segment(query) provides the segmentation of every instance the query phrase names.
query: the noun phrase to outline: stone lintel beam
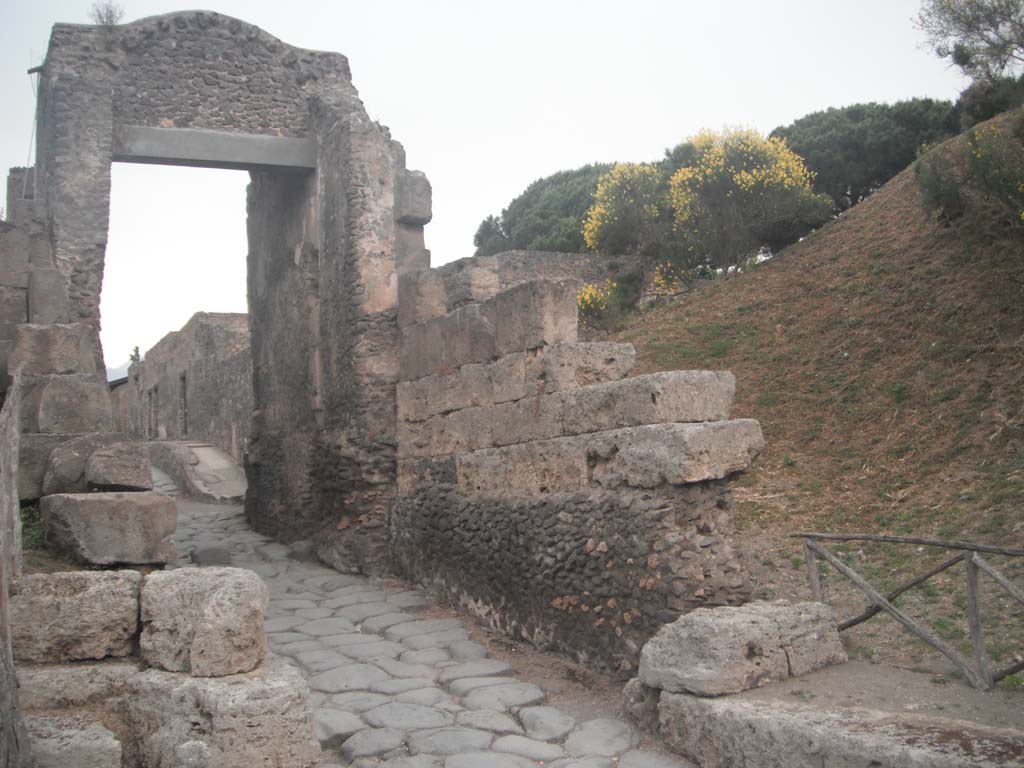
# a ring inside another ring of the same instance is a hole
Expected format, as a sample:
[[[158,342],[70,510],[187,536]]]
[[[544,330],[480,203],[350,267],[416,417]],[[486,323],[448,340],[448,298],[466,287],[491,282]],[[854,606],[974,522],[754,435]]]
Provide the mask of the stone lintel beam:
[[[747,469],[765,446],[759,422],[749,419],[683,424],[662,424],[627,428],[454,454],[454,479],[460,495],[506,496],[574,492],[587,489],[652,488],[665,484],[679,485],[719,479]],[[399,460],[399,483],[404,493],[415,488],[423,460]]]
[[[315,140],[197,129],[161,128],[138,126],[123,126],[116,129],[113,159],[122,162],[247,170],[276,169],[308,170],[316,168],[317,148]]]

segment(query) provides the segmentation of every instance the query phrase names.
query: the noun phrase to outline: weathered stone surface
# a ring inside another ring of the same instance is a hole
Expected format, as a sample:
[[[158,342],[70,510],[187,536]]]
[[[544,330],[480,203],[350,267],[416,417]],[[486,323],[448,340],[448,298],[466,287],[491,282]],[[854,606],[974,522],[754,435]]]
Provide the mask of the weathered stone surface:
[[[35,433],[21,435],[18,462],[17,483],[19,500],[34,500],[43,495],[43,482],[51,452],[61,444],[77,437],[79,435],[57,434],[42,434]]]
[[[86,483],[86,466],[93,453],[101,448],[124,440],[124,436],[116,433],[94,433],[77,436],[68,436],[53,448],[45,465],[45,473],[42,478],[42,495],[74,493],[84,493],[89,490]]]
[[[743,606],[696,610],[663,627],[645,646],[641,654],[639,678],[645,685],[666,691],[712,696],[739,692],[847,660],[830,608],[823,603],[752,602]]]
[[[121,696],[131,689],[132,680],[142,669],[137,661],[108,660],[97,662],[78,662],[71,664],[19,664],[16,671],[22,705],[26,710],[45,709],[59,709],[95,705],[112,698]]]
[[[577,288],[573,283],[540,280],[524,283],[499,293],[480,305],[491,318],[496,330],[495,351],[498,356],[551,345],[556,343],[576,341],[578,322]]]
[[[463,704],[467,709],[488,709],[500,711],[507,711],[512,707],[538,704],[544,701],[545,695],[539,687],[531,683],[525,683],[515,682],[483,687],[473,690],[464,697]]]
[[[422,753],[441,755],[452,755],[469,752],[486,748],[490,745],[494,737],[491,732],[457,727],[450,727],[418,732],[411,736],[408,744],[410,753],[414,755]]]
[[[241,768],[285,766],[297,768],[314,768],[320,762],[320,748],[315,738],[307,686],[299,673],[277,657],[270,656],[261,667],[249,673],[217,678],[198,678],[152,669],[138,675],[126,704],[127,718],[143,765],[182,766],[180,748],[185,743],[198,744],[192,748],[207,760],[197,765],[221,768]]]
[[[181,569],[147,575],[141,594],[141,655],[146,662],[161,669],[204,677],[218,677],[251,671],[259,665],[267,654],[263,620],[268,598],[266,588],[260,578],[251,571],[235,568],[203,568],[199,569]]]
[[[565,743],[565,748],[568,753],[576,757],[589,756],[601,756],[614,757],[637,746],[640,741],[639,735],[626,724],[610,718],[601,718],[582,723],[579,727],[570,734]]]
[[[113,423],[109,393],[105,383],[95,374],[70,374],[66,375],[46,375],[26,377],[26,385],[28,389],[22,410],[22,428],[23,432],[54,433],[76,433],[109,432]]]
[[[658,726],[658,703],[661,691],[646,685],[638,678],[631,678],[623,688],[622,716],[629,722],[643,731],[650,733],[656,733]]]
[[[727,419],[735,388],[734,376],[728,372],[694,371],[674,371],[653,374],[551,394],[544,394],[491,406],[471,407],[430,418],[420,423],[399,421],[399,457],[434,457],[486,448],[653,424],[720,421]]]
[[[592,485],[607,488],[631,487],[652,488],[664,483],[684,484],[722,478],[749,467],[765,445],[759,424],[753,420],[741,420],[695,424],[666,424],[643,426],[462,453],[455,457],[458,489],[462,494],[495,495],[570,492]]]
[[[351,761],[360,757],[373,757],[385,754],[402,746],[405,740],[405,735],[403,731],[391,728],[365,728],[352,736],[342,744],[341,753],[346,760]]]
[[[575,726],[575,718],[554,707],[524,707],[518,714],[528,736],[533,739],[548,740],[556,740],[564,738]]]
[[[71,316],[63,278],[57,269],[34,266],[29,276],[28,295],[28,319],[30,323],[43,325],[71,323]]]
[[[479,305],[473,304],[432,320],[409,326],[401,330],[400,363],[399,375],[401,381],[408,381],[451,370],[469,363],[491,362],[497,355],[495,341],[496,333],[493,323]]]
[[[138,571],[70,572],[28,575],[13,581],[10,602],[12,642],[15,660],[35,662],[59,662],[127,656],[132,653],[138,622],[139,591],[142,578]]]
[[[40,505],[48,543],[80,562],[100,565],[165,563],[177,557],[172,538],[176,528],[177,506],[172,498],[155,493],[118,493],[60,494],[44,497]]]
[[[64,716],[35,716],[25,717],[30,738],[31,752],[35,768],[120,768],[122,764],[122,745],[112,733],[100,723],[82,717]]]
[[[432,217],[431,200],[431,186],[424,173],[416,171],[406,171],[399,174],[396,183],[395,218],[399,223],[424,226],[429,223]]]
[[[322,745],[334,748],[339,747],[351,735],[367,727],[359,717],[351,713],[334,709],[320,708],[315,711],[314,716],[316,737]]]
[[[97,357],[98,346],[95,339],[95,331],[89,325],[77,324],[47,325],[23,324],[15,329],[14,345],[7,363],[12,369],[23,364],[22,372],[29,375],[52,374],[94,374],[101,371]]]
[[[517,754],[533,760],[546,762],[564,756],[564,751],[560,746],[518,735],[505,735],[497,738],[493,743],[491,748],[496,752]]]
[[[855,768],[874,765],[895,768],[982,768],[1020,764],[1013,759],[1008,764],[1005,756],[1022,754],[1024,742],[1019,733],[977,726],[960,721],[951,729],[951,721],[917,715],[895,716],[891,713],[860,709],[829,710],[778,701],[752,701],[729,697],[713,699],[665,692],[659,707],[662,736],[670,747],[703,768],[722,768],[733,765],[754,765],[765,768]]]
[[[98,449],[92,453],[86,463],[85,474],[85,483],[90,490],[103,491],[151,491],[153,486],[148,447],[140,443],[116,443]]]

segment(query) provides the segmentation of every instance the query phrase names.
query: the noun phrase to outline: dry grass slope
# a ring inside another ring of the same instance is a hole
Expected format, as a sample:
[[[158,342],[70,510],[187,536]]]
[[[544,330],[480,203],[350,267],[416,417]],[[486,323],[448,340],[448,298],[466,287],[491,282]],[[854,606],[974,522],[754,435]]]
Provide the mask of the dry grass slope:
[[[842,217],[748,274],[702,286],[683,303],[639,317],[615,337],[636,344],[641,372],[683,368],[732,369],[739,383],[734,415],[760,419],[769,445],[754,471],[739,482],[736,511],[764,596],[806,596],[798,546],[784,535],[799,530],[915,534],[1024,547],[1024,239],[1021,232],[994,227],[983,202],[972,199],[966,218],[955,227],[944,226],[923,212],[912,168]],[[963,575],[960,570],[903,598],[901,603],[949,640],[963,641]],[[941,551],[896,547],[839,547],[835,549],[878,584],[892,586],[945,557]],[[986,589],[987,638],[992,654],[1005,661],[1024,650],[1024,614]],[[864,652],[911,665],[926,664],[930,657],[876,618],[854,637]],[[856,601],[834,578],[827,581],[839,603],[854,613]],[[995,558],[1018,583],[1024,582],[1024,562]],[[963,136],[943,148],[962,152]],[[1011,115],[993,122],[1008,131]]]

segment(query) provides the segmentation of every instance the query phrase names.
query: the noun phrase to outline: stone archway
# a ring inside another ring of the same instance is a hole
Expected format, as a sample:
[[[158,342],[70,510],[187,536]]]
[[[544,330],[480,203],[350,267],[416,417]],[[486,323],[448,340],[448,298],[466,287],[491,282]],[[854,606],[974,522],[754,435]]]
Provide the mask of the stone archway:
[[[49,235],[50,255],[72,320],[97,328],[109,213],[111,163],[117,161],[248,169],[248,282],[255,404],[247,468],[250,489],[246,514],[257,529],[285,540],[308,535],[326,523],[347,519],[361,566],[372,570],[384,551],[383,519],[395,489],[395,387],[398,363],[397,274],[430,265],[422,230],[431,217],[429,184],[422,173],[406,171],[403,148],[369,118],[353,86],[345,56],[295,48],[242,21],[210,12],[187,12],[149,18],[115,27],[56,24],[39,78],[36,193]]]

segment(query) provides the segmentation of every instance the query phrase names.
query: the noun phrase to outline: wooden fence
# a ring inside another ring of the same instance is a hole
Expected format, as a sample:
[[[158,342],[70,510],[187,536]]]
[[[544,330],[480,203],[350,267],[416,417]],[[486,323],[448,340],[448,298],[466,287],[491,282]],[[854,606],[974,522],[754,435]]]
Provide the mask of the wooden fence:
[[[1024,557],[1024,550],[959,541],[865,534],[831,534],[804,532],[791,534],[792,538],[802,539],[810,589],[814,600],[822,603],[823,597],[817,563],[819,557],[830,564],[868,596],[870,604],[861,614],[838,624],[839,631],[843,631],[857,625],[883,611],[889,614],[908,631],[949,658],[974,687],[984,690],[1011,674],[1024,670],[1024,658],[1020,658],[1004,669],[993,671],[985,650],[981,624],[978,585],[979,570],[985,573],[1024,606],[1024,591],[984,559],[981,553]],[[944,642],[898,609],[893,603],[899,596],[961,562],[965,564],[968,627],[974,658],[974,665],[953,647]],[[825,548],[820,541],[859,541],[903,544],[959,550],[959,554],[900,585],[884,596],[851,567]]]

